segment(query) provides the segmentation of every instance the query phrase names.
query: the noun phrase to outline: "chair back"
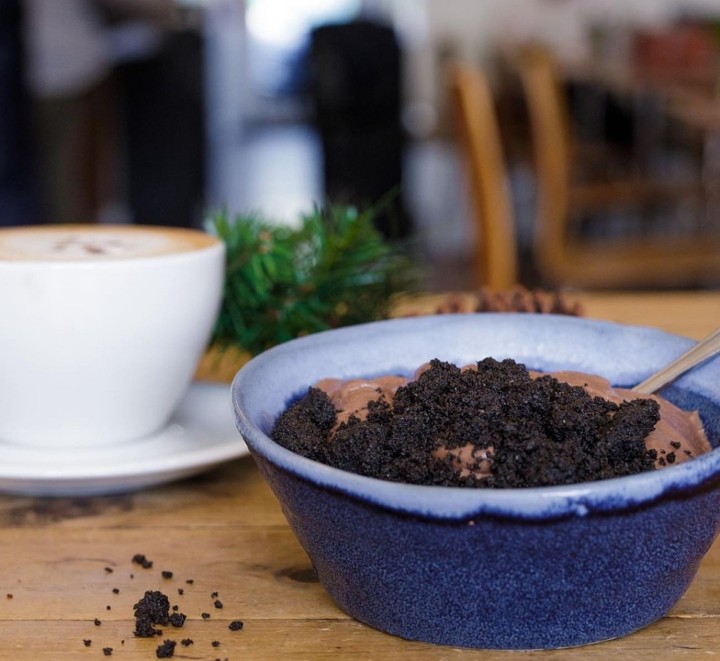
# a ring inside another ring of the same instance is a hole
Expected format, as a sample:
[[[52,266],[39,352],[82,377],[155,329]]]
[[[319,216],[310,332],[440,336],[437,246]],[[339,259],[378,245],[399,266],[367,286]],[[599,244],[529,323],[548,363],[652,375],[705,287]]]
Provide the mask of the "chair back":
[[[518,53],[517,63],[526,101],[533,146],[537,186],[537,210],[534,239],[536,260],[542,272],[551,274],[562,260],[568,231],[571,155],[571,132],[567,100],[562,91],[555,61],[547,49],[540,46],[527,46]]]
[[[484,73],[477,68],[462,64],[454,64],[451,69],[451,79],[453,92],[458,144],[466,162],[469,174],[470,193],[476,225],[476,241],[475,260],[477,285],[499,290],[506,289],[517,283],[518,274],[516,237],[506,165],[490,86]]]

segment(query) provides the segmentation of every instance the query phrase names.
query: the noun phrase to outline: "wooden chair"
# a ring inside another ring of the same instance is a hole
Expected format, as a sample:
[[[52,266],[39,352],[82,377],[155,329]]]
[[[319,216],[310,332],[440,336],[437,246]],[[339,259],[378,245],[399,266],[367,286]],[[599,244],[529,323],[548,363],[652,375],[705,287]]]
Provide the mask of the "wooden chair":
[[[546,285],[564,285],[589,288],[693,286],[720,283],[720,242],[717,236],[644,235],[598,239],[586,237],[575,231],[572,223],[573,215],[580,211],[606,212],[623,207],[630,207],[649,201],[677,200],[678,196],[697,195],[701,191],[698,184],[658,182],[634,178],[573,185],[573,150],[567,103],[562,91],[556,65],[549,53],[543,48],[525,48],[517,57],[520,76],[525,93],[533,144],[538,196],[534,245],[536,265]]]
[[[483,72],[476,68],[461,64],[453,64],[450,68],[450,77],[454,103],[458,143],[469,173],[470,194],[476,226],[475,259],[476,285],[498,290],[508,289],[518,281],[518,272],[516,238],[507,173],[500,134],[489,84]]]

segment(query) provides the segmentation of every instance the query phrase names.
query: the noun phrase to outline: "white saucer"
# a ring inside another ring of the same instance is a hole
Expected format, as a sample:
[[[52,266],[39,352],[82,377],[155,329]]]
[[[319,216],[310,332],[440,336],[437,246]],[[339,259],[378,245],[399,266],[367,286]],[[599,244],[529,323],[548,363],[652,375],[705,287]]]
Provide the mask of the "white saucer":
[[[207,470],[219,464],[248,454],[248,449],[235,427],[229,385],[200,382],[194,382],[165,429],[155,434],[136,441],[104,447],[55,450],[51,448],[32,448],[0,441],[0,492],[38,496],[88,496],[131,491],[181,478]]]

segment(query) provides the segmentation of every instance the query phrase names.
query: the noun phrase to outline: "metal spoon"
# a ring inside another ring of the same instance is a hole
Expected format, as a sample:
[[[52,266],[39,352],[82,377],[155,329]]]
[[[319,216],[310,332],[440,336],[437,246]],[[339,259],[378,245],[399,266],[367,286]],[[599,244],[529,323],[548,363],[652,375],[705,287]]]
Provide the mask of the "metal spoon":
[[[717,329],[677,358],[643,381],[632,388],[633,391],[644,394],[651,394],[692,368],[707,360],[720,352],[720,329]]]

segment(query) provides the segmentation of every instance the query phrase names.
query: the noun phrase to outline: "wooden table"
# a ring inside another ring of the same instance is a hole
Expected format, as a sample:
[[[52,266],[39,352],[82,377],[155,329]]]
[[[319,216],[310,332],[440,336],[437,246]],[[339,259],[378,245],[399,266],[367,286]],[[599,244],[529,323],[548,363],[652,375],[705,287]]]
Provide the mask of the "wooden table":
[[[475,659],[512,661],[519,658],[566,659],[698,659],[720,654],[720,541],[708,553],[690,590],[668,616],[644,630],[621,639],[574,650],[526,653],[461,650],[405,641],[371,629],[347,617],[331,601],[316,580],[308,558],[290,532],[278,504],[250,458],[242,458],[202,476],[132,494],[106,497],[46,499],[0,495],[0,658],[21,661],[105,658],[103,648],[113,648],[111,659],[155,659],[155,649],[165,638],[178,641],[174,658],[246,660],[301,659]],[[597,294],[580,296],[588,316],[651,325],[699,339],[720,323],[720,291],[703,293],[641,294]],[[182,629],[166,627],[162,638],[134,638],[133,606],[147,590],[161,590],[189,617]],[[146,569],[131,561],[135,554],[144,554],[154,565]],[[241,632],[228,629],[232,620],[244,621]],[[186,648],[179,643],[185,638],[195,641]]]

